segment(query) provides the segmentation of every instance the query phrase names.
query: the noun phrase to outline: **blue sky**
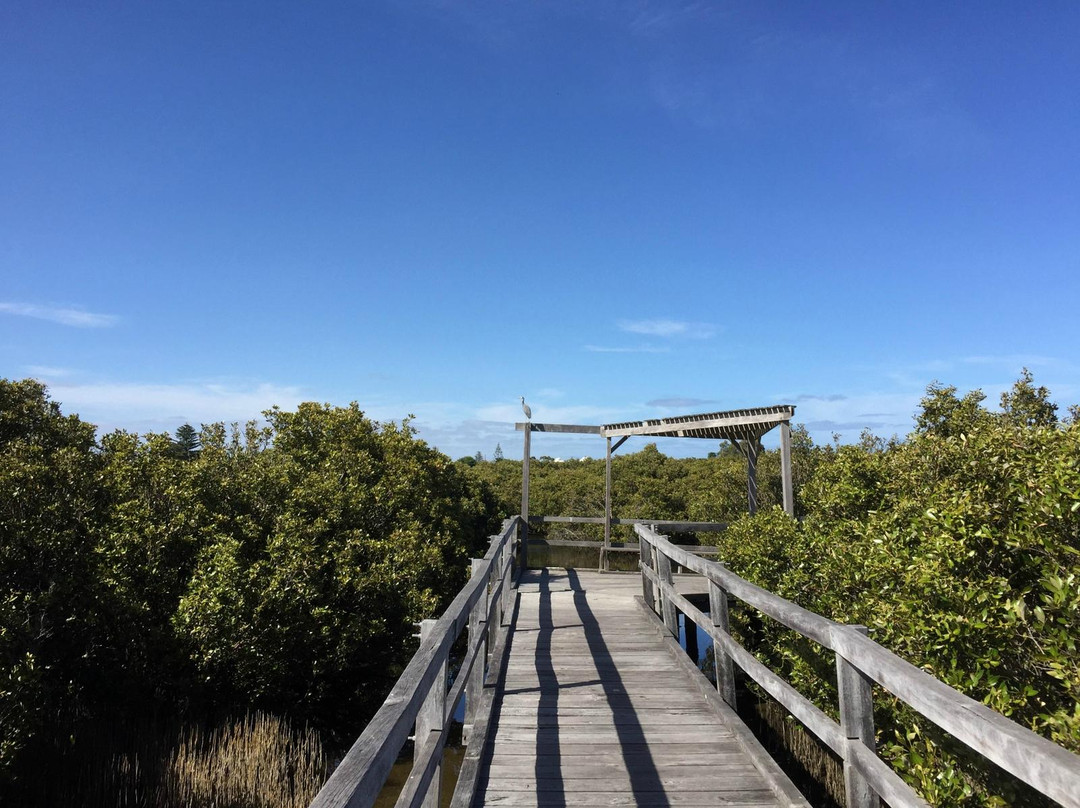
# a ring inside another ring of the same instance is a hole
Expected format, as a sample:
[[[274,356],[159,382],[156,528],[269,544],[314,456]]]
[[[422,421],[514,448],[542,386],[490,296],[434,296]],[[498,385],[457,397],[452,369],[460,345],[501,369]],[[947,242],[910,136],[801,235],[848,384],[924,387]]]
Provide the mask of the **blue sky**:
[[[62,405],[107,429],[172,430],[184,422],[247,420],[273,404],[355,401],[380,421],[414,414],[421,435],[451,455],[520,451],[518,395],[526,395],[538,421],[594,423],[790,402],[818,440],[906,432],[925,386],[935,379],[996,397],[1027,365],[1063,406],[1080,400],[1080,6],[1069,2],[949,4],[589,2],[56,3],[11,1],[0,10],[0,376],[42,378]],[[539,455],[599,454],[596,439],[545,436],[533,445]],[[700,454],[716,447],[686,440],[665,450]]]

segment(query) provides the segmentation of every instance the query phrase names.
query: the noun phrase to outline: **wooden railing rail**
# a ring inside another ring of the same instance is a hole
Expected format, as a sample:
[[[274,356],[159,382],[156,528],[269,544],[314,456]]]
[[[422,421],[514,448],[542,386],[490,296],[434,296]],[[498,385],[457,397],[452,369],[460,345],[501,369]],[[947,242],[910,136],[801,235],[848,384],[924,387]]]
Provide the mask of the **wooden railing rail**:
[[[1069,808],[1080,808],[1080,757],[1029,730],[954,689],[869,639],[864,627],[838,624],[740,578],[719,563],[705,560],[672,543],[648,526],[634,526],[639,539],[644,602],[662,617],[669,631],[678,635],[676,608],[703,629],[714,641],[718,690],[727,702],[734,706],[733,662],[843,759],[848,808],[873,808],[882,797],[892,807],[927,805],[875,752],[871,684],[877,683],[961,742],[1048,797]],[[841,722],[837,723],[746,650],[729,634],[727,616],[728,594],[836,653]],[[672,562],[709,579],[711,613],[707,615],[676,591],[671,573]]]
[[[656,528],[679,532],[707,532],[718,533],[727,530],[727,523],[627,518],[611,518],[610,524],[616,526],[629,526],[646,525]],[[585,524],[604,525],[606,521],[604,517],[533,515],[528,518],[529,524]],[[529,544],[539,546],[599,548],[603,546],[603,540],[555,539],[530,537]],[[684,548],[690,552],[701,555],[713,555],[719,552],[719,548],[711,545],[688,546]],[[627,542],[620,545],[605,547],[606,552],[639,552],[639,544]]]
[[[466,700],[466,734],[472,722],[479,719],[478,704],[485,681],[485,663],[490,661],[498,631],[510,618],[515,590],[512,575],[515,546],[523,520],[518,515],[505,521],[500,533],[492,538],[484,558],[472,560],[472,576],[439,619],[422,621],[420,646],[381,707],[311,803],[311,808],[371,808],[415,725],[413,767],[395,808],[439,808],[442,756],[454,711],[464,693]],[[447,672],[451,648],[467,625],[469,630],[467,649],[453,684],[447,694]],[[480,734],[468,741],[482,743],[484,739]]]

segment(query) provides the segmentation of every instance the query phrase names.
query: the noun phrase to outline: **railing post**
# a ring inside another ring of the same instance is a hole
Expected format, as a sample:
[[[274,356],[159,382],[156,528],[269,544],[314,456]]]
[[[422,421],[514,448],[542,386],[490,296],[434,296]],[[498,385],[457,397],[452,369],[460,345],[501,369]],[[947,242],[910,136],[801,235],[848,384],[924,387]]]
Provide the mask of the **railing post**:
[[[472,728],[482,693],[487,655],[486,646],[486,620],[488,605],[488,587],[485,586],[482,594],[470,612],[468,630],[468,646],[470,650],[479,643],[479,648],[468,676],[465,692],[465,716],[462,732],[463,745],[467,746],[471,737]],[[483,559],[471,559],[472,577],[476,577],[483,564]]]
[[[499,624],[503,626],[509,625],[512,617],[513,607],[512,579],[513,553],[513,543],[509,541],[504,545],[499,557],[500,563],[502,588],[501,593],[500,616]]]
[[[440,733],[444,726],[447,676],[447,660],[443,658],[440,668],[440,672],[433,683],[417,716],[414,749],[419,751],[431,733]],[[441,758],[443,750],[439,749],[435,754],[441,761],[436,768],[423,803],[424,808],[440,808],[442,772]],[[420,639],[422,647],[428,640],[437,622],[432,619],[427,619],[420,622]]]
[[[497,641],[499,628],[502,623],[502,615],[505,602],[501,596],[493,608],[493,613],[489,615],[491,619],[487,626],[487,651],[489,656]],[[504,553],[512,551],[508,548],[502,547],[494,554],[488,574],[487,590],[491,593],[495,588],[498,580],[498,572]],[[493,606],[489,602],[489,610]]]
[[[660,591],[663,622],[674,637],[678,638],[678,624],[676,610],[669,594],[663,590],[668,586],[674,589],[674,581],[672,573],[671,560],[666,554],[654,548],[656,552],[655,556],[657,564],[656,569],[661,584]]]
[[[842,730],[847,738],[847,745],[860,744],[868,748],[871,752],[875,752],[875,739],[873,715],[872,681],[837,652],[836,665]],[[850,755],[844,754],[844,776],[847,808],[878,808],[880,800],[865,778],[856,768]],[[869,633],[865,626],[853,625],[846,628],[864,635]]]
[[[715,673],[718,690],[726,703],[732,708],[736,708],[736,698],[733,661],[723,648],[714,642],[713,646]],[[730,637],[728,593],[722,586],[711,580],[709,580],[709,612],[713,625]]]
[[[651,562],[652,556],[652,545],[641,532],[638,533],[639,543],[639,564],[642,569],[642,576],[643,598],[648,607],[656,612],[656,604],[653,583],[644,572],[644,568],[653,569]]]

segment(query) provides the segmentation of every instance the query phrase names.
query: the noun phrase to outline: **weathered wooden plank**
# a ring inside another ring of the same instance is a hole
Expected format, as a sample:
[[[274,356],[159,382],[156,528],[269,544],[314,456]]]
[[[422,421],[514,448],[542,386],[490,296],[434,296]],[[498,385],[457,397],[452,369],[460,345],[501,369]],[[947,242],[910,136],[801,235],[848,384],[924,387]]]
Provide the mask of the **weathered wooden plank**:
[[[684,730],[688,728],[699,729],[714,729],[716,724],[714,715],[703,710],[692,712],[677,712],[673,710],[663,710],[650,713],[631,711],[618,711],[608,714],[581,715],[575,712],[571,713],[561,712],[549,715],[508,715],[500,713],[499,728],[520,727],[538,729],[545,729],[551,727],[567,728],[598,727],[609,727],[621,725],[631,725],[636,728],[647,729],[670,729],[674,727]]]
[[[705,430],[726,430],[749,426],[761,427],[760,434],[793,417],[794,406],[782,408],[758,408],[759,412],[749,411],[737,411],[730,413],[716,413],[684,420],[661,419],[603,426],[600,434],[606,436],[639,435],[663,435],[681,432],[697,432]]]
[[[1067,808],[1080,808],[1080,757],[1017,724],[982,704],[963,695],[855,631],[836,630],[834,640],[837,652],[866,674],[943,729],[987,758]]]
[[[649,792],[672,793],[680,791],[700,791],[736,793],[760,788],[765,784],[761,774],[752,766],[729,772],[711,772],[698,769],[695,777],[689,778],[682,773],[667,775],[663,772],[650,773],[650,776],[634,778],[628,774],[591,779],[579,779],[570,784],[560,777],[541,779],[511,777],[503,781],[503,788],[513,787],[520,791],[559,792],[572,791],[580,793],[593,791],[600,792],[630,792],[636,795]],[[500,782],[488,780],[488,788],[499,788]]]
[[[696,806],[734,808],[758,808],[762,805],[775,805],[775,795],[768,789],[745,790],[737,795],[721,792],[682,792],[672,793],[646,792],[638,794],[631,792],[614,793],[592,792],[572,792],[559,794],[557,803],[552,801],[546,794],[534,792],[520,792],[512,789],[506,790],[490,790],[486,792],[480,805],[503,806],[510,808],[543,808],[557,804],[571,808],[602,808],[606,806],[640,806],[644,808],[666,808],[670,806]]]
[[[653,545],[655,552],[701,574],[765,614],[832,650],[853,666],[978,753],[1067,808],[1080,808],[1080,757],[1038,735],[955,690],[873,642],[850,627],[837,624],[747,582],[719,566],[696,558],[647,528],[637,527],[638,535]],[[760,683],[841,756],[866,761],[873,756],[857,750],[842,733],[837,733],[829,720],[786,683],[743,651],[726,633],[710,631],[715,641]],[[862,774],[879,779],[883,788],[900,788],[899,784],[882,775],[872,763],[856,767]],[[905,804],[917,804],[917,797],[909,793],[904,799]],[[643,575],[649,576],[651,571],[643,568]]]
[[[531,422],[525,423],[517,422],[515,426],[516,431],[527,431],[526,426],[532,431],[542,432],[563,433],[590,434],[600,434],[601,430],[600,426],[561,424],[551,424]]]
[[[741,746],[733,736],[716,739],[689,747],[685,745],[668,746],[643,742],[577,743],[562,742],[537,744],[534,740],[508,741],[495,736],[490,743],[492,758],[504,755],[511,756],[526,755],[537,758],[551,756],[567,759],[584,757],[618,755],[627,760],[635,760],[639,758],[651,758],[655,755],[664,757],[679,756],[689,760],[699,756],[709,757],[726,754],[735,749],[742,750]]]
[[[697,557],[645,527],[636,526],[635,531],[646,536],[659,552],[685,568],[700,574],[722,586],[726,591],[786,626],[795,630],[827,648],[832,648],[832,632],[839,624],[814,613],[745,580],[719,565]]]
[[[850,746],[862,745],[871,752],[875,752],[875,744],[872,691],[872,681],[841,656],[836,654],[836,665],[841,724],[847,743],[844,758],[844,773],[846,804],[847,808],[878,808],[880,802],[869,781],[858,768],[852,757]],[[851,626],[855,630],[865,635],[867,631],[866,626]]]
[[[451,808],[471,808],[480,783],[483,757],[491,745],[490,733],[503,667],[509,651],[510,630],[504,628],[497,635],[489,653],[488,668],[478,710],[474,717],[473,734],[462,762],[456,787],[451,799]]]
[[[629,769],[625,761],[598,760],[590,756],[586,762],[579,762],[548,758],[539,762],[535,759],[524,759],[511,763],[493,761],[488,768],[489,783],[505,780],[526,781],[559,778],[565,781],[584,780],[607,780],[626,777]],[[742,755],[735,753],[723,759],[713,761],[717,766],[722,765],[722,770],[694,764],[660,763],[651,760],[641,764],[652,766],[669,781],[675,783],[675,790],[701,790],[701,779],[712,774],[715,778],[730,782],[739,778],[760,780],[760,772]],[[683,781],[695,781],[695,788],[679,788]],[[576,783],[568,787],[577,787]]]
[[[646,525],[677,532],[724,532],[727,528],[727,523],[678,520],[660,520],[640,518],[613,518],[610,524],[623,526]],[[605,517],[539,515],[529,516],[529,523],[593,524],[600,525],[605,523]]]

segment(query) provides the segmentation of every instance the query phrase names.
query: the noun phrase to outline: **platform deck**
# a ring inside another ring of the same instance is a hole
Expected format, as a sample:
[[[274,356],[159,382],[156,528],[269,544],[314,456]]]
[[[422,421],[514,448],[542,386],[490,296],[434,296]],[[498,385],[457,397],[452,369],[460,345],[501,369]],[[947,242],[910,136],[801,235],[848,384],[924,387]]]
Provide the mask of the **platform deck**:
[[[531,571],[521,580],[517,613],[474,806],[545,806],[802,806],[802,799],[732,711],[702,685],[703,679],[685,664],[673,665],[673,656],[682,653],[659,624],[634,598],[641,593],[640,576],[549,568]]]

